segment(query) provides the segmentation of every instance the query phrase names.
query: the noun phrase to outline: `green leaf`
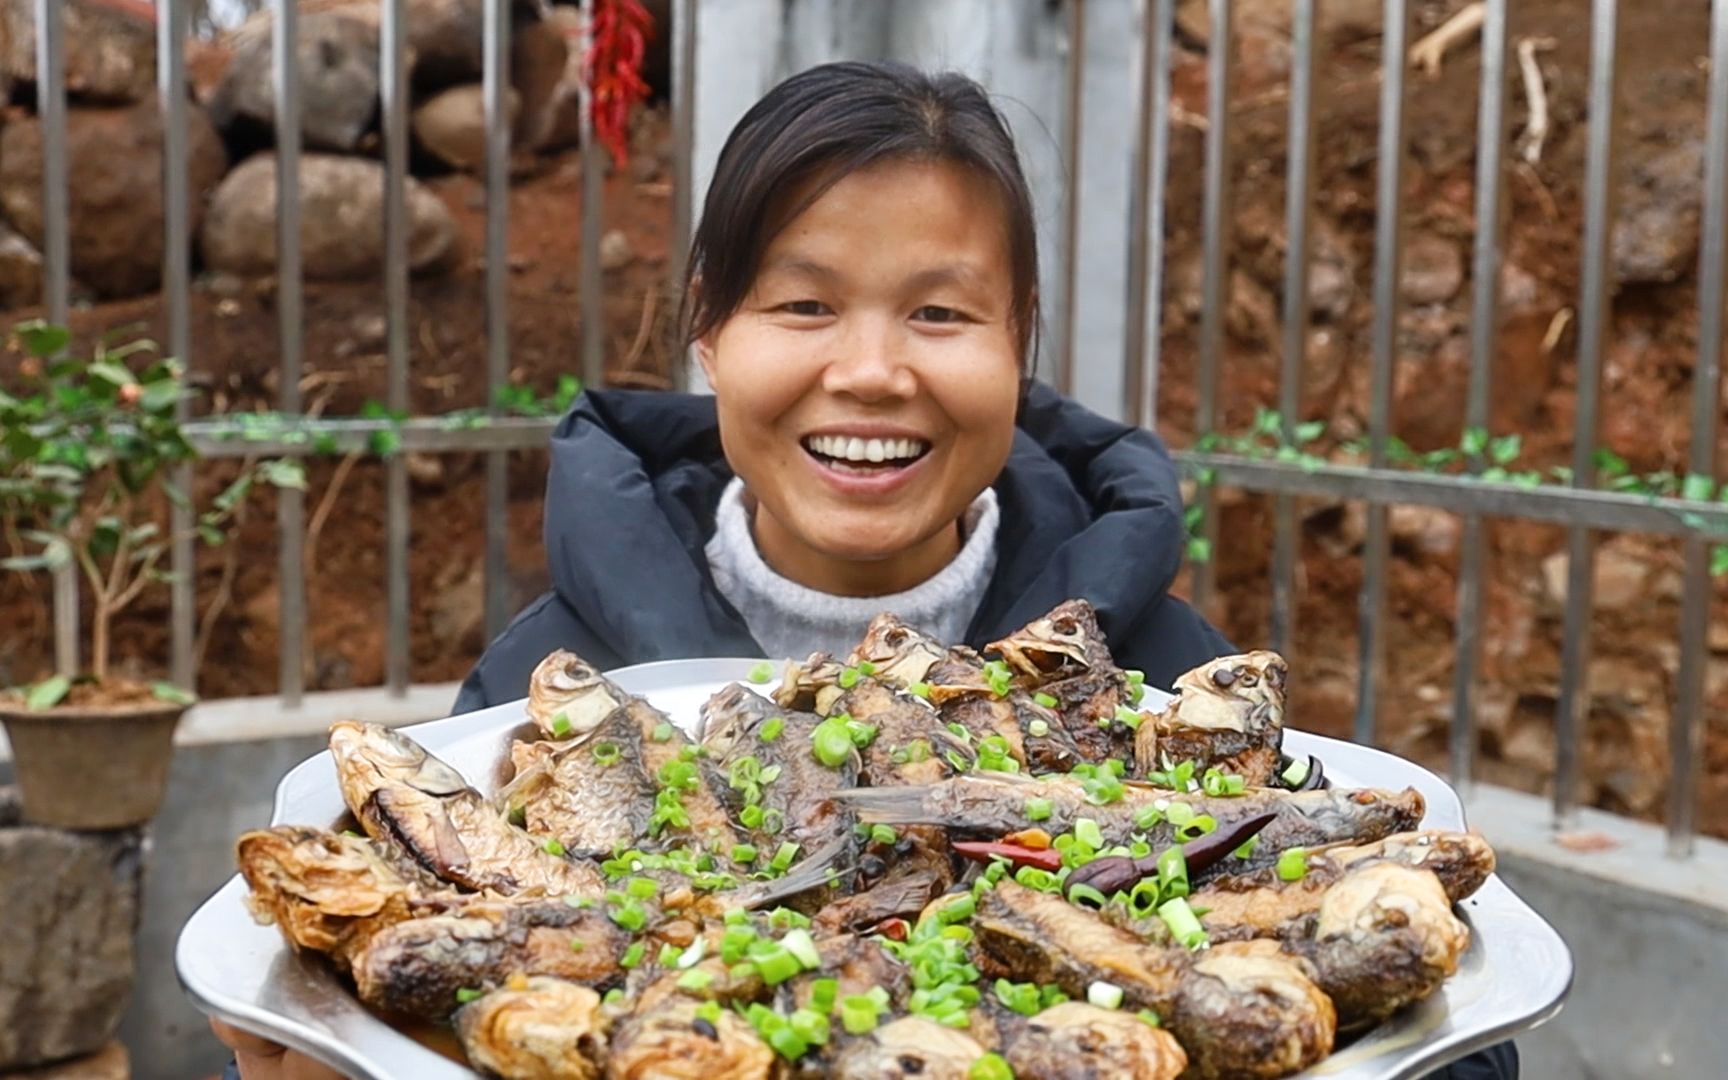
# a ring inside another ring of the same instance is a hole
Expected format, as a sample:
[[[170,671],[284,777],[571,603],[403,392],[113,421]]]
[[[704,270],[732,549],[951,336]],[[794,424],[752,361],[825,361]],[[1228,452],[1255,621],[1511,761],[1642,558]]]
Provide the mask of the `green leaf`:
[[[66,676],[57,675],[31,686],[27,692],[25,702],[29,710],[43,710],[51,708],[58,704],[66,697],[71,687],[71,681]]]
[[[37,319],[20,324],[15,330],[29,354],[39,358],[46,358],[57,354],[65,349],[71,341],[71,334],[67,328],[50,324],[43,320]]]
[[[327,431],[320,431],[313,437],[313,451],[320,455],[335,455],[338,451],[338,443],[334,434]]]
[[[1594,452],[1593,461],[1597,468],[1605,474],[1611,477],[1625,476],[1631,470],[1628,462],[1622,457],[1607,448],[1599,448]]]
[[[259,479],[276,487],[305,491],[307,486],[303,467],[298,462],[284,459],[261,462],[258,468]]]
[[[1489,483],[1505,482],[1508,478],[1507,470],[1501,467],[1496,465],[1485,470],[1481,475],[1481,480]]]
[[[1519,457],[1521,450],[1521,435],[1514,434],[1495,439],[1489,444],[1489,456],[1494,463],[1500,465],[1508,465]]]
[[[194,704],[196,700],[195,696],[170,682],[162,681],[156,681],[151,684],[150,689],[152,695],[158,699],[173,704],[187,706]]]
[[[39,553],[34,555],[16,556],[0,559],[0,569],[11,570],[19,572],[31,572],[49,568],[54,564],[46,553]]]
[[[1715,485],[1710,477],[1701,474],[1689,473],[1684,479],[1681,490],[1681,497],[1686,500],[1703,502],[1710,500],[1715,489]]]
[[[152,413],[167,412],[183,397],[189,396],[190,392],[176,382],[165,380],[144,385],[140,397],[140,405],[143,410]]]
[[[1485,428],[1472,427],[1464,430],[1460,443],[1460,448],[1464,454],[1472,456],[1481,455],[1487,447],[1489,442],[1489,435]]]
[[[1298,445],[1306,444],[1320,437],[1325,431],[1327,426],[1325,420],[1316,420],[1296,425],[1295,431],[1295,440]]]
[[[371,453],[380,456],[390,456],[400,450],[402,443],[402,438],[400,432],[395,430],[384,430],[372,433],[368,440],[368,447]]]
[[[221,529],[212,524],[202,523],[197,526],[198,536],[211,546],[220,546],[226,542],[226,536]]]
[[[1211,558],[1211,542],[1202,537],[1190,537],[1187,543],[1187,556],[1190,561],[1201,563],[1209,562]]]
[[[252,473],[244,473],[230,484],[224,491],[217,495],[213,501],[218,510],[225,512],[232,510],[246,496],[254,482]]]
[[[1711,553],[1710,570],[1711,576],[1722,576],[1728,573],[1728,545],[1714,547]]]
[[[1216,470],[1211,468],[1205,468],[1200,470],[1196,477],[1197,484],[1202,487],[1210,487],[1216,482]]]
[[[1217,432],[1208,432],[1201,435],[1194,444],[1194,449],[1198,452],[1211,452],[1219,445],[1220,437]]]
[[[136,380],[132,372],[122,364],[100,361],[90,363],[88,369],[91,375],[109,383],[116,387],[122,387],[136,384]]]

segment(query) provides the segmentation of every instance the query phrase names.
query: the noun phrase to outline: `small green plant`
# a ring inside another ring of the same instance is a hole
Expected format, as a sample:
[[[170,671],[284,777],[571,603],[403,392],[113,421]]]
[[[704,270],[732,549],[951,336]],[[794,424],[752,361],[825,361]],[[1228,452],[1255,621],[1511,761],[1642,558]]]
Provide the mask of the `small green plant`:
[[[1465,428],[1457,446],[1418,452],[1396,437],[1387,439],[1386,459],[1390,467],[1425,473],[1453,475],[1467,481],[1508,484],[1529,489],[1572,483],[1573,469],[1561,465],[1542,470],[1518,466],[1524,449],[1521,434],[1493,436],[1483,428]],[[1243,434],[1203,433],[1193,445],[1201,453],[1225,453],[1256,461],[1276,461],[1312,471],[1335,463],[1332,458],[1315,453],[1309,447],[1326,434],[1326,421],[1318,420],[1296,424],[1292,442],[1284,439],[1281,413],[1261,406],[1248,430]],[[1728,506],[1728,483],[1717,485],[1707,476],[1669,472],[1635,473],[1623,457],[1605,447],[1594,452],[1594,461],[1602,490],[1651,498],[1677,498],[1695,503]],[[1204,538],[1204,507],[1196,504],[1186,511],[1189,559],[1202,563],[1210,558],[1210,546]],[[1721,517],[1685,511],[1679,515],[1685,524],[1709,536],[1725,536]],[[1728,575],[1728,544],[1719,544],[1711,550],[1711,573],[1716,576]],[[1337,452],[1351,459],[1367,455],[1366,439],[1349,439],[1337,443]],[[1213,468],[1196,469],[1195,481],[1202,489],[1216,482]],[[1467,471],[1472,460],[1484,463],[1480,472]]]
[[[162,563],[178,537],[165,528],[168,502],[186,506],[188,495],[172,483],[173,468],[197,456],[177,418],[177,404],[190,393],[177,360],[154,357],[156,345],[144,339],[117,346],[99,342],[88,358],[66,355],[71,335],[65,329],[34,320],[15,329],[27,354],[16,389],[0,389],[0,515],[11,556],[0,560],[0,568],[29,573],[77,568],[95,600],[89,628],[89,675],[100,684],[110,676],[112,623],[150,586],[171,580]],[[304,473],[296,461],[270,460],[250,464],[193,519],[192,536],[210,546],[227,542],[237,509],[257,485],[304,489]],[[25,697],[31,708],[50,708],[66,696],[73,681],[63,673],[30,688]],[[152,687],[160,697],[178,701],[186,696],[167,682]]]

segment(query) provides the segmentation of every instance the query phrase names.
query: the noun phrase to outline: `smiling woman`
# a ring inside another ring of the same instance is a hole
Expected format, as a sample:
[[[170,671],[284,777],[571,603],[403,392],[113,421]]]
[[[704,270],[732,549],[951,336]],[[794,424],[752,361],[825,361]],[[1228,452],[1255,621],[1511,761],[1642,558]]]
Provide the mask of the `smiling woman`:
[[[1157,686],[1232,647],[1169,590],[1185,538],[1175,469],[1155,434],[1106,421],[1033,382],[1038,321],[1037,237],[1031,198],[1009,130],[980,85],[959,74],[930,75],[893,63],[837,63],[808,70],[775,87],[742,118],[721,150],[691,251],[684,324],[713,396],[587,392],[554,434],[545,539],[555,589],[525,610],[481,658],[456,704],[460,712],[520,697],[532,667],[553,648],[568,648],[599,666],[721,654],[800,657],[817,648],[844,652],[885,609],[940,639],[983,646],[1071,597],[1092,600],[1113,647]]]

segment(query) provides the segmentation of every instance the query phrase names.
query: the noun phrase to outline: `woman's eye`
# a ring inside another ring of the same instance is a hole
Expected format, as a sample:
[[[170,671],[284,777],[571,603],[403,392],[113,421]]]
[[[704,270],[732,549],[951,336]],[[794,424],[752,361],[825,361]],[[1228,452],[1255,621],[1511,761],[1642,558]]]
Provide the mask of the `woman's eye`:
[[[785,313],[797,316],[820,316],[828,313],[828,307],[820,301],[812,300],[796,300],[781,305],[780,310]]]
[[[935,305],[926,305],[916,310],[913,314],[913,318],[917,321],[943,324],[963,322],[966,318],[963,313],[951,308]]]

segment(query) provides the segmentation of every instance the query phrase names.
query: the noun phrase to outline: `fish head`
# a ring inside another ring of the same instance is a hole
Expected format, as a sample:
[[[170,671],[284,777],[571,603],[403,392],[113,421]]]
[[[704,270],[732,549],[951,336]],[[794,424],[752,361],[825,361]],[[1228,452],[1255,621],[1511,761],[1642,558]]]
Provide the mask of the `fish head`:
[[[715,758],[724,758],[742,740],[770,716],[779,714],[778,708],[766,699],[737,683],[731,683],[710,697],[701,707],[702,729],[702,744]]]
[[[890,613],[882,613],[871,621],[861,642],[855,648],[848,660],[854,667],[865,661],[873,666],[875,677],[903,689],[915,683],[926,682],[930,671],[947,657],[947,650],[940,642]]]
[[[962,1032],[920,1016],[907,1016],[884,1025],[850,1043],[836,1061],[831,1075],[842,1080],[919,1077],[923,1080],[940,1080],[965,1078],[985,1052],[978,1042]]]
[[[839,682],[846,667],[828,653],[812,653],[804,662],[788,661],[783,671],[780,684],[773,693],[773,700],[783,708],[826,715],[833,703],[844,691]]]
[[[1085,599],[1068,600],[1001,641],[991,643],[988,648],[1002,656],[1010,666],[1040,683],[1072,673],[1074,669],[1110,668],[1114,665],[1093,607]]]
[[[610,714],[630,701],[629,695],[580,657],[566,650],[557,650],[541,661],[530,677],[527,713],[534,723],[546,733],[558,738],[582,738],[591,732]]]
[[[378,791],[406,787],[433,797],[446,797],[469,789],[461,774],[403,734],[378,724],[354,721],[339,721],[330,728],[329,745],[334,758],[341,788],[350,808],[358,815]]]
[[[1286,661],[1276,652],[1262,650],[1217,658],[1187,672],[1175,681],[1176,698],[1168,708],[1161,723],[1165,727],[1258,733],[1282,726],[1288,671]]]

